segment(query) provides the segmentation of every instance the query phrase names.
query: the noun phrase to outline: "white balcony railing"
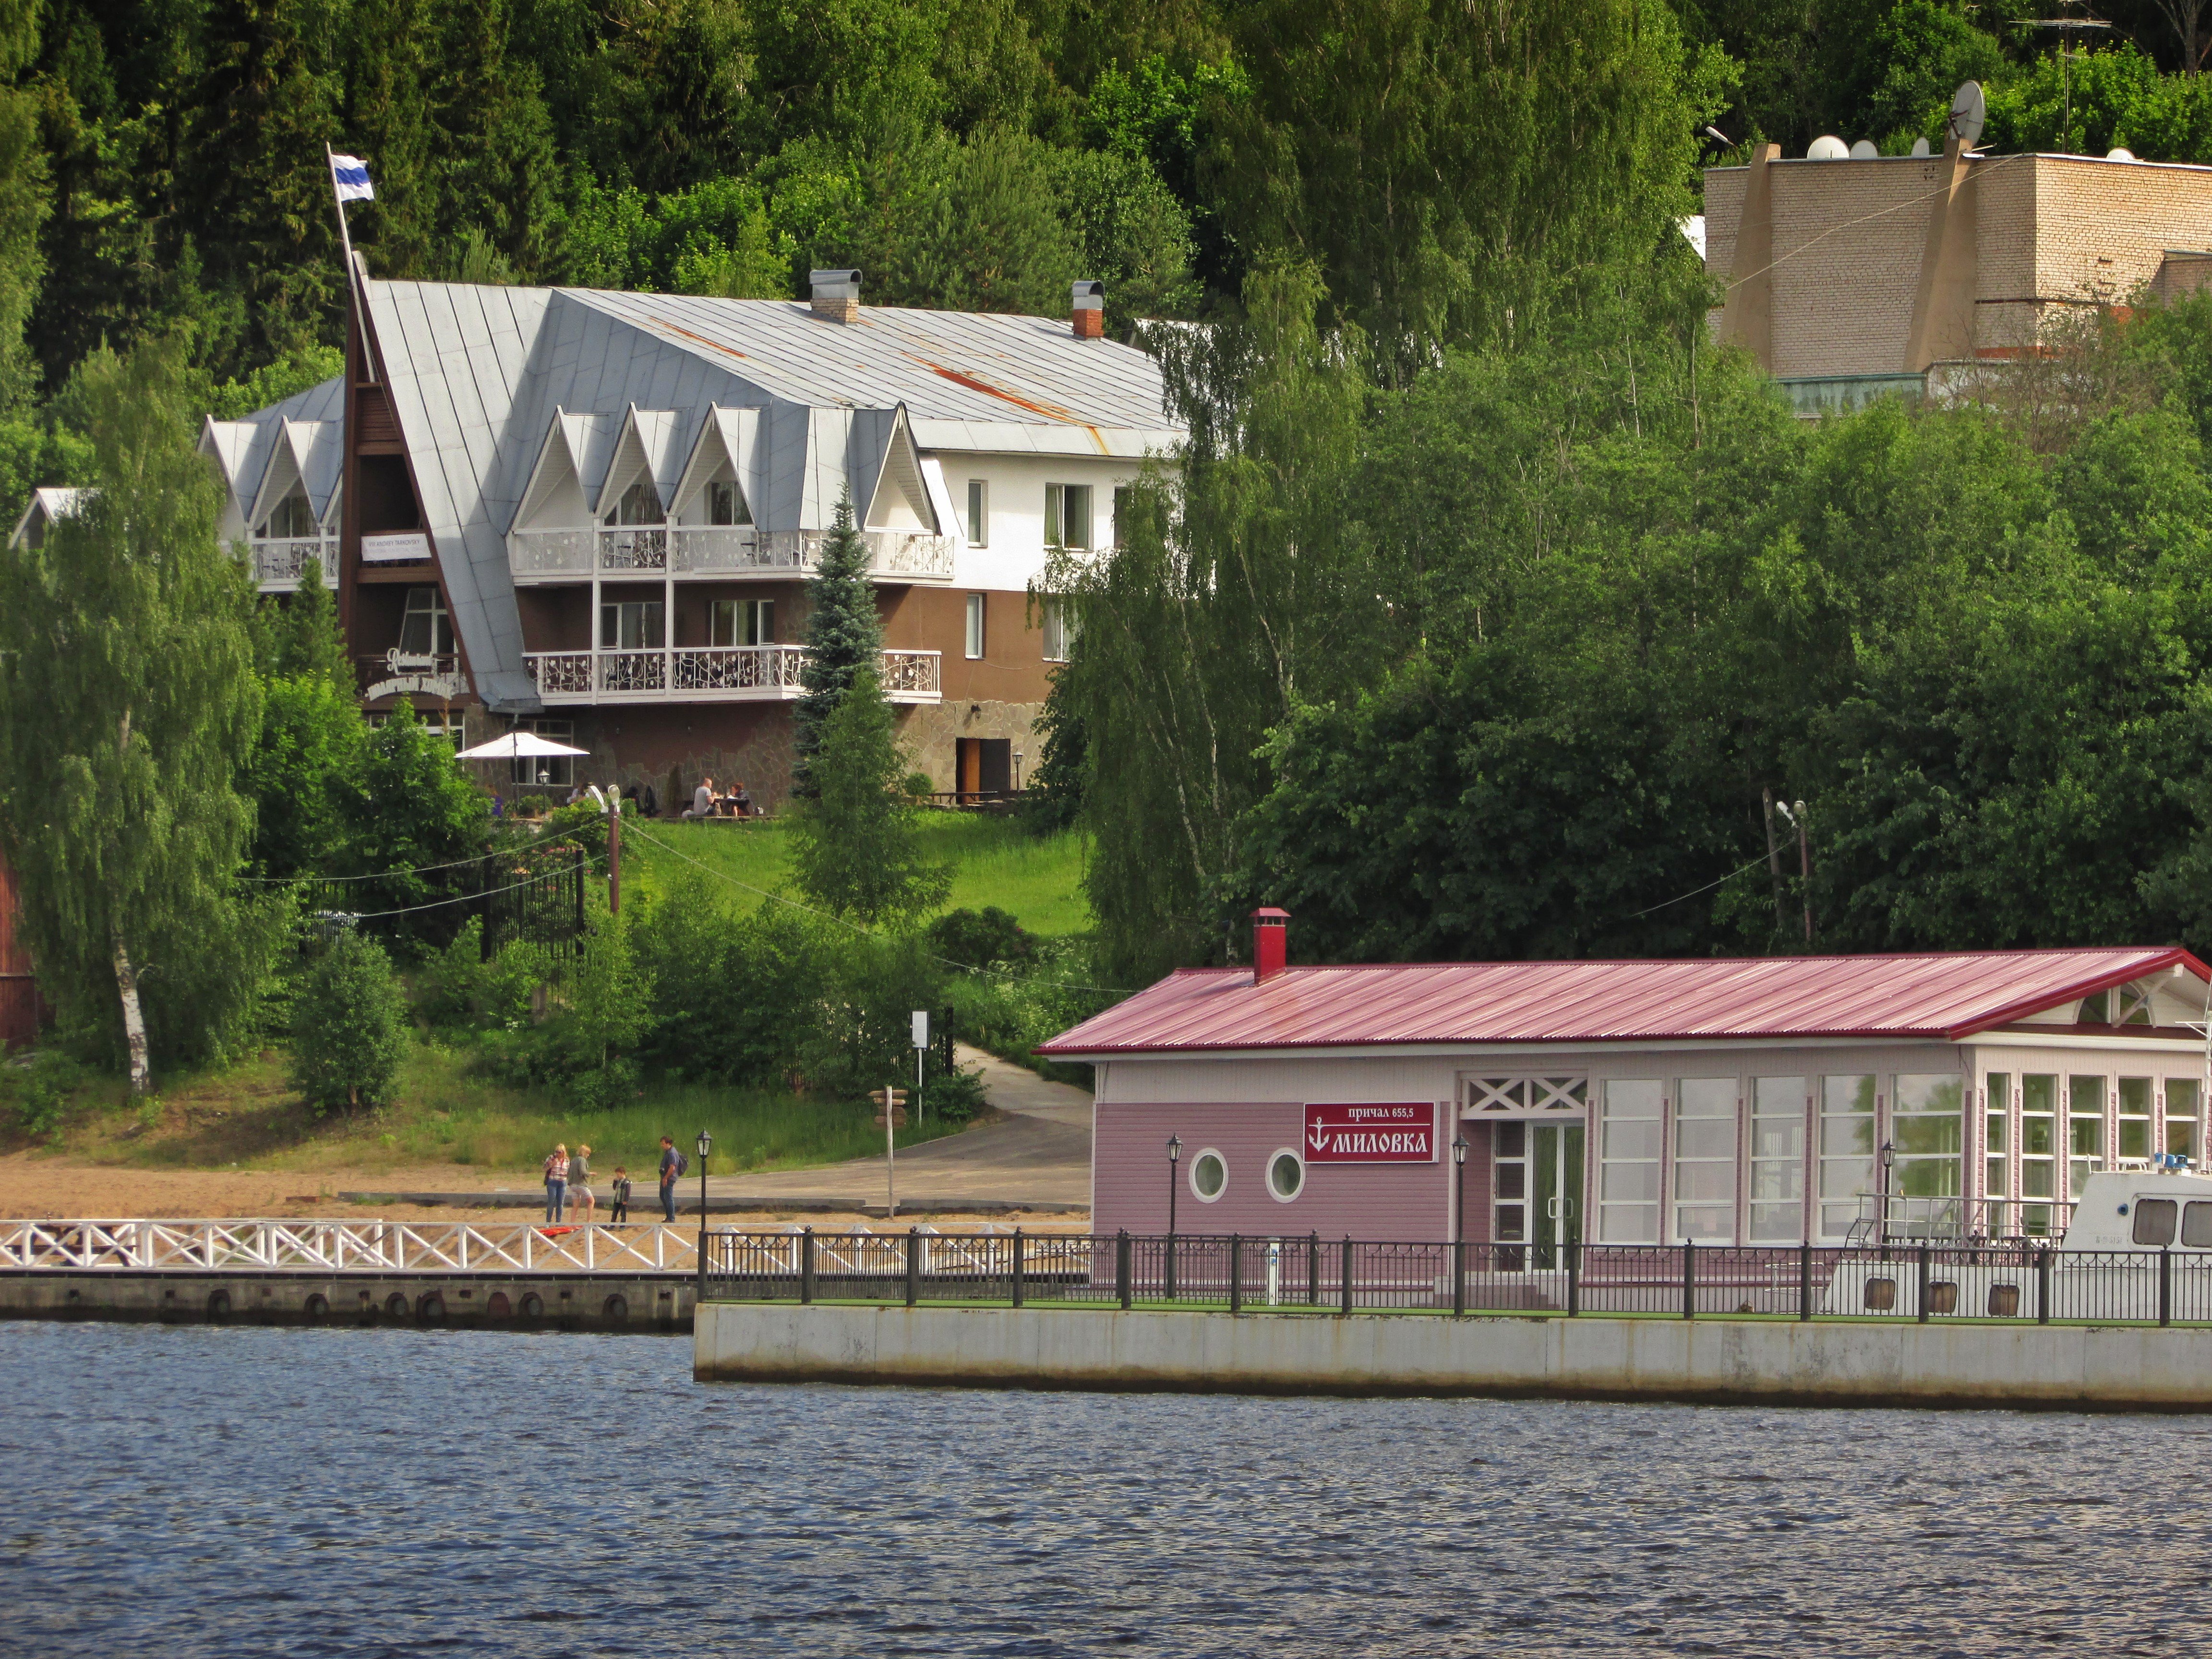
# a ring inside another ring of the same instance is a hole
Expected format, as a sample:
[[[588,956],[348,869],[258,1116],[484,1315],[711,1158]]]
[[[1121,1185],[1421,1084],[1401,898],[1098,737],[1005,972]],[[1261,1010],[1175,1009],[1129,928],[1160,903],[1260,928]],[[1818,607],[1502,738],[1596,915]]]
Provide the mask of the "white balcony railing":
[[[657,526],[519,530],[509,534],[510,568],[516,580],[529,582],[587,580],[593,574],[661,574],[675,575],[804,575],[817,570],[827,532],[817,531],[765,531],[747,526]],[[920,532],[873,531],[862,532],[871,551],[870,574],[887,580],[950,580],[954,573],[957,538]]]
[[[801,694],[806,652],[799,646],[677,647],[642,650],[526,653],[525,660],[540,696],[549,705],[640,701],[704,702],[791,700]],[[896,702],[933,702],[941,700],[941,655],[937,651],[897,650],[883,653],[883,681],[887,696]]]
[[[257,538],[251,543],[257,584],[263,591],[277,592],[295,590],[307,562],[319,563],[325,587],[335,586],[336,543],[328,538]]]

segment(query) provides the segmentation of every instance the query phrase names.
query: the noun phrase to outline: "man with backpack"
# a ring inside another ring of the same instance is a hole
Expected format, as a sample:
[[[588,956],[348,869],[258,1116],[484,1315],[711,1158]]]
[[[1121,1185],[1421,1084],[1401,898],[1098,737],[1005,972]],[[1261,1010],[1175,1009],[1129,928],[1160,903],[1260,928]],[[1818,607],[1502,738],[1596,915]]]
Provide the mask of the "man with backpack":
[[[672,1137],[665,1135],[660,1139],[662,1150],[659,1168],[659,1194],[665,1223],[673,1224],[676,1219],[676,1182],[688,1170],[688,1159],[676,1149]]]

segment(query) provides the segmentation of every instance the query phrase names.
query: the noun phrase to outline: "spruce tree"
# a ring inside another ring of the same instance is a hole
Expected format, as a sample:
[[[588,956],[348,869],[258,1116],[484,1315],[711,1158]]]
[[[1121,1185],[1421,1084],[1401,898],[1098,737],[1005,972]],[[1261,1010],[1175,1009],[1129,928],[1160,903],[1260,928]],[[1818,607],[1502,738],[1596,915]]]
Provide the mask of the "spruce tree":
[[[120,1041],[135,1092],[149,1087],[151,1055],[205,1058],[240,1039],[266,974],[272,941],[266,906],[240,897],[234,882],[252,825],[252,808],[233,783],[256,732],[262,699],[250,655],[250,592],[242,569],[217,543],[221,482],[197,453],[183,348],[174,338],[146,343],[127,360],[102,350],[87,362],[71,387],[94,444],[94,490],[51,529],[41,548],[0,551],[0,842],[22,880],[22,927],[43,985],[67,1024]]]
[[[325,951],[301,973],[295,1000],[290,1081],[318,1115],[386,1105],[395,1096],[398,1074],[408,1050],[409,1031],[404,992],[388,957],[380,945],[348,928],[336,934]]]
[[[803,674],[804,696],[793,708],[794,750],[793,793],[803,797],[815,793],[811,764],[823,743],[826,724],[864,669],[869,672],[872,694],[879,698],[883,637],[873,586],[868,575],[871,552],[858,529],[849,495],[840,501],[808,592],[809,610],[805,641],[808,655]]]
[[[903,760],[876,668],[863,666],[825,724],[811,769],[816,793],[797,815],[792,854],[798,884],[811,900],[836,914],[867,923],[908,919],[940,905],[950,890],[951,868],[924,862],[914,836],[912,809],[897,790]]]

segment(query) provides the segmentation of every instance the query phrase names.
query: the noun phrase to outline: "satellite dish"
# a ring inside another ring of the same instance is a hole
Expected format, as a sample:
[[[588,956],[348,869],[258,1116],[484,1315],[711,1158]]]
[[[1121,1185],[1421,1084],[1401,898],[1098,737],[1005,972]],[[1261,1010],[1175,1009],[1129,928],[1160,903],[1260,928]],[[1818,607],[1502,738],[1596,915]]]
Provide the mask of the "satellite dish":
[[[1850,148],[1849,157],[1855,160],[1878,159],[1880,155],[1878,148],[1871,140],[1863,138],[1852,143]]]
[[[2109,151],[2106,159],[2111,161],[2132,162],[2137,160],[2134,154],[2124,147],[2116,147]]]
[[[1930,143],[1925,137],[1916,138],[1911,151],[1911,155],[1915,158],[1928,158],[1931,153]]]
[[[1849,147],[1838,137],[1832,136],[1822,136],[1815,139],[1808,149],[1807,159],[1814,161],[1828,161],[1847,159],[1850,154]]]
[[[1986,113],[1985,98],[1978,82],[1969,81],[1961,84],[1954,94],[1948,118],[1948,131],[1960,141],[1961,149],[1971,149],[1978,142],[1984,129]]]

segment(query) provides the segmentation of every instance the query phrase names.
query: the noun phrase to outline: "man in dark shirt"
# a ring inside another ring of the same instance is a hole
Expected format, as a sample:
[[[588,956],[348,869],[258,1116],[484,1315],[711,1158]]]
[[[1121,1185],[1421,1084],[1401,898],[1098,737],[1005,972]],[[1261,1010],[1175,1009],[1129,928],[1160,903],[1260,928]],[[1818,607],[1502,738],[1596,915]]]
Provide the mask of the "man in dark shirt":
[[[673,1146],[672,1138],[664,1135],[661,1139],[661,1154],[659,1166],[659,1194],[665,1223],[672,1224],[676,1221],[675,1194],[679,1171],[679,1158]]]

